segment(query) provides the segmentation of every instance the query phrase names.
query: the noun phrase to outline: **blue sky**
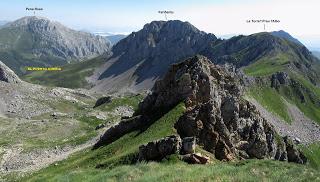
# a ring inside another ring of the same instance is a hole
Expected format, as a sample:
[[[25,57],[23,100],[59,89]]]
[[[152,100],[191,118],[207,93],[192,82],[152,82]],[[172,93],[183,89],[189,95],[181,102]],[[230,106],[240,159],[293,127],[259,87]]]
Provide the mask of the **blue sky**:
[[[12,21],[24,16],[33,15],[33,13],[25,10],[26,7],[35,7],[44,8],[43,12],[37,12],[37,16],[43,16],[60,22],[72,28],[80,30],[116,32],[125,32],[129,33],[141,29],[143,25],[154,20],[164,20],[164,16],[158,13],[159,10],[170,10],[176,12],[168,17],[170,19],[178,19],[184,21],[188,21],[200,29],[217,35],[232,34],[249,34],[264,31],[263,24],[248,24],[245,20],[252,19],[279,19],[281,23],[266,25],[266,31],[272,31],[282,29],[298,37],[312,46],[320,46],[320,24],[313,21],[319,10],[320,4],[320,0],[309,0],[305,1],[299,0],[112,0],[14,0],[0,0],[0,20],[7,20]],[[315,41],[311,42],[310,38]]]
[[[176,19],[180,19],[192,21],[192,16],[201,16],[201,12],[184,16],[191,7],[206,6],[217,6],[232,4],[242,4],[254,1],[252,0],[204,0],[200,1],[194,0],[112,0],[37,0],[2,0],[0,3],[0,20],[14,20],[23,16],[32,15],[33,13],[25,10],[26,7],[39,7],[44,8],[44,11],[35,13],[36,15],[43,16],[59,21],[74,28],[81,29],[106,29],[110,31],[128,32],[140,29],[142,25],[153,20],[159,20],[164,19],[163,15],[158,14],[158,10],[170,10],[175,11],[175,14],[168,18]]]

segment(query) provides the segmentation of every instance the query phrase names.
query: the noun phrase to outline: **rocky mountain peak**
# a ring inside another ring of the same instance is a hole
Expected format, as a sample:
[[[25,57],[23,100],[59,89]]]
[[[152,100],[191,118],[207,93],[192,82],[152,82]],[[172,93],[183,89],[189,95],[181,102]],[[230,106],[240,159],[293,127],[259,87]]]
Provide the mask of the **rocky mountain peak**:
[[[150,32],[168,31],[170,32],[179,31],[192,32],[197,33],[202,32],[199,30],[194,26],[188,22],[184,22],[179,20],[171,20],[169,21],[154,21],[145,25],[143,28],[143,30]]]
[[[20,83],[21,81],[17,75],[8,67],[0,61],[0,81],[1,81],[9,83]]]
[[[113,58],[118,60],[114,64],[106,69],[104,73],[100,75],[100,80],[107,78],[111,78],[131,70],[132,74],[127,80],[135,79],[135,83],[138,84],[143,83],[137,87],[142,89],[151,88],[155,80],[162,77],[164,75],[171,64],[176,63],[190,56],[199,54],[213,42],[218,39],[212,34],[208,34],[197,29],[189,23],[176,20],[172,21],[154,21],[144,26],[142,30],[133,33],[120,41],[112,48]],[[144,81],[152,83],[144,84]]]
[[[200,103],[206,102],[212,98],[220,98],[222,95],[231,94],[238,96],[240,95],[240,89],[237,84],[237,81],[229,74],[227,74],[224,68],[220,66],[212,64],[210,60],[203,56],[197,55],[186,60],[180,63],[174,64],[172,65],[166,75],[160,80],[156,82],[152,90],[153,94],[148,96],[140,105],[138,113],[152,113],[165,108],[170,108],[176,105],[177,103],[185,101],[188,107],[194,106]]]
[[[14,28],[25,29],[29,31],[41,33],[45,33],[48,34],[51,30],[51,32],[56,31],[71,31],[70,29],[64,26],[58,22],[52,21],[44,17],[34,16],[27,16],[19,19],[6,25],[8,27]]]
[[[214,154],[217,159],[222,160],[245,159],[251,158],[284,160],[292,162],[305,163],[307,158],[297,149],[287,137],[281,138],[270,123],[264,118],[260,114],[253,104],[242,98],[241,89],[236,78],[228,71],[222,67],[214,65],[206,57],[200,56],[195,56],[183,62],[173,65],[163,79],[156,82],[152,94],[148,95],[140,104],[136,115],[151,115],[160,111],[166,112],[181,102],[184,102],[187,108],[185,114],[179,118],[175,125],[177,131],[181,138],[190,137],[196,137],[198,145],[203,146],[204,149]]]
[[[279,136],[272,125],[264,118],[260,114],[254,105],[242,98],[241,89],[236,78],[226,68],[212,64],[210,60],[202,56],[196,56],[187,59],[181,63],[173,64],[163,78],[157,81],[154,86],[151,93],[140,103],[137,111],[132,118],[121,121],[119,125],[113,127],[106,132],[95,146],[96,147],[110,143],[125,134],[134,130],[148,126],[154,121],[152,118],[157,118],[163,115],[183,101],[186,107],[186,111],[176,122],[174,127],[181,138],[196,138],[196,143],[212,154],[219,160],[250,159],[252,158],[263,159],[272,159],[291,162],[306,163],[306,158],[296,147],[288,137],[283,138]],[[142,153],[149,153],[155,150],[148,150],[148,147],[143,147]]]
[[[10,26],[23,26],[28,25],[35,22],[42,23],[50,23],[52,22],[48,19],[44,17],[36,16],[26,16],[14,21],[14,22],[9,23]]]
[[[111,43],[103,37],[84,32],[73,30],[59,23],[43,17],[31,16],[27,16],[10,23],[9,23],[0,29],[0,37],[7,37],[5,42],[1,42],[1,46],[0,49],[7,52],[13,51],[13,54],[22,53],[21,57],[27,54],[30,61],[32,65],[43,66],[55,66],[67,63],[74,59],[79,61],[101,55],[110,51],[111,47]],[[3,62],[8,65],[12,65],[17,64],[17,66],[12,68],[19,73],[19,67],[30,66],[30,65],[24,65],[24,62],[15,63],[15,58],[20,56],[16,56],[8,60],[3,57]],[[11,31],[11,35],[7,33]],[[16,51],[17,47],[20,50]]]

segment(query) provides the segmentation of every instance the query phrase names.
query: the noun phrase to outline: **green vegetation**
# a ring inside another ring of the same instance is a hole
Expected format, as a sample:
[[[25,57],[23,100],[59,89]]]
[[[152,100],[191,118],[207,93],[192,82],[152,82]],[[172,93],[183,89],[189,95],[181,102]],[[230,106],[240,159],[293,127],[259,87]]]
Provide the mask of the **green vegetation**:
[[[314,86],[303,78],[299,78],[295,85],[290,85],[282,86],[277,90],[267,86],[254,86],[250,88],[247,94],[255,99],[268,110],[273,113],[279,116],[284,120],[290,123],[291,121],[291,117],[288,111],[286,102],[294,105],[298,107],[306,116],[319,123],[320,121],[320,105],[319,107],[320,96],[319,91],[320,89]]]
[[[16,74],[21,75],[26,74],[25,66],[34,66],[45,67],[49,65],[61,65],[66,63],[66,61],[61,59],[62,58],[55,57],[48,55],[43,55],[40,57],[33,54],[32,49],[39,47],[43,48],[44,45],[40,45],[40,40],[33,34],[27,31],[22,30],[18,28],[2,28],[0,31],[0,41],[2,45],[0,48],[0,60],[5,64],[11,68]]]
[[[289,123],[291,122],[291,118],[289,114],[288,113],[287,107],[284,100],[280,94],[275,90],[269,87],[253,87],[249,89],[248,95],[254,98],[269,111],[283,119],[285,121]]]
[[[319,172],[315,169],[308,165],[302,165],[277,161],[267,160],[251,160],[235,162],[224,162],[216,161],[212,164],[206,165],[189,165],[177,159],[176,155],[171,156],[159,163],[152,162],[148,163],[132,164],[133,158],[135,158],[138,150],[138,146],[153,140],[176,133],[173,127],[175,122],[185,110],[183,103],[178,105],[143,132],[135,131],[124,136],[107,146],[94,150],[87,149],[77,153],[65,160],[50,166],[20,180],[23,181],[212,181],[216,180],[225,181],[293,181],[298,179],[302,181],[314,181],[320,178]],[[319,148],[309,148],[314,157],[319,153],[314,153],[315,150],[319,151]]]
[[[58,146],[71,145],[75,145],[83,143],[97,135],[97,132],[94,130],[97,125],[106,122],[86,115],[88,111],[84,111],[82,107],[78,104],[63,100],[58,100],[49,102],[46,104],[58,111],[65,114],[56,118],[50,115],[53,113],[49,113],[32,118],[32,120],[5,118],[0,118],[0,130],[2,134],[0,137],[0,146],[5,147],[9,145],[20,145],[24,150],[24,152],[30,151],[37,148],[48,148]],[[46,101],[42,101],[43,104]]]
[[[134,109],[132,110],[137,110],[138,106],[139,103],[143,100],[144,96],[140,94],[132,96],[130,96],[115,98],[113,99],[111,103],[107,103],[100,106],[96,108],[102,111],[111,111],[115,109],[116,107],[123,106],[130,106]]]
[[[88,82],[87,82],[85,78],[92,75],[95,68],[99,67],[100,66],[104,63],[104,60],[102,56],[89,60],[77,63],[74,63],[62,66],[62,70],[60,71],[38,71],[32,72],[22,77],[25,81],[32,83],[49,86],[53,86],[69,88],[89,88],[90,86]]]
[[[0,131],[3,135],[0,135],[0,147],[5,147],[11,145],[20,145],[26,152],[38,148],[48,148],[57,146],[72,145],[77,145],[83,143],[96,136],[97,136],[96,126],[103,123],[112,123],[119,120],[121,116],[116,116],[111,114],[116,107],[125,105],[136,109],[139,102],[143,99],[143,95],[136,95],[134,96],[129,96],[119,97],[115,99],[110,103],[100,106],[100,108],[93,109],[94,101],[90,99],[78,97],[77,99],[87,104],[74,103],[70,101],[59,99],[52,101],[40,101],[38,102],[49,106],[54,109],[56,113],[61,113],[57,117],[53,117],[51,112],[31,118],[33,120],[20,119],[0,118]],[[90,114],[98,111],[104,113],[107,118],[106,120],[98,119],[94,116],[96,114]]]
[[[309,160],[311,166],[316,169],[320,170],[320,143],[314,143],[312,144],[311,144],[307,146],[301,146],[301,148],[306,156]]]
[[[89,181],[93,182],[97,181],[147,181],[145,182],[154,181],[298,181],[315,181],[319,179],[319,173],[315,170],[306,166],[276,161],[266,160],[247,160],[249,161],[235,162],[233,163],[221,162],[217,164],[203,165],[189,165],[181,162],[175,163],[145,163],[134,165],[126,165],[120,166],[110,169],[75,169],[73,172],[69,171],[65,173],[58,173],[54,176],[48,178],[32,178],[28,181],[41,181],[45,179],[45,181]]]
[[[139,146],[148,142],[154,140],[176,133],[175,129],[172,127],[177,120],[184,112],[185,109],[184,104],[180,104],[172,110],[166,114],[152,125],[146,130],[140,134],[141,131],[135,131],[125,135],[116,141],[112,143],[107,146],[92,151],[89,149],[80,152],[72,156],[68,159],[64,161],[58,163],[58,165],[52,165],[26,178],[30,181],[57,180],[67,180],[70,178],[68,176],[75,173],[75,171],[87,173],[94,171],[96,171],[92,174],[102,172],[103,169],[99,170],[98,169],[94,170],[95,166],[102,166],[105,168],[110,168],[126,164],[132,164],[132,159],[136,156]],[[56,178],[60,175],[60,179]]]
[[[285,69],[287,64],[289,64],[290,56],[286,54],[282,53],[277,53],[276,55],[270,56],[266,56],[262,58],[261,58],[252,64],[251,64],[244,69],[244,71],[247,75],[254,76],[265,76],[270,75],[276,72],[281,71]]]
[[[286,102],[285,101],[296,106],[308,117],[317,122],[320,122],[320,88],[311,83],[309,80],[319,82],[316,70],[320,64],[316,63],[311,64],[315,67],[307,72],[299,69],[292,68],[296,65],[302,65],[300,64],[310,65],[308,61],[306,61],[304,57],[299,57],[293,52],[290,51],[286,53],[278,53],[273,55],[265,56],[257,61],[244,68],[245,74],[252,76],[258,76],[265,80],[271,79],[267,77],[276,72],[281,71],[288,73],[293,82],[289,85],[281,85],[277,90],[265,85],[256,85],[249,89],[248,94],[252,96],[271,112],[279,116],[287,122],[291,122],[290,115],[287,110]],[[292,43],[286,42],[287,45],[297,49]],[[292,67],[287,67],[289,63]],[[266,84],[271,84],[267,80]]]

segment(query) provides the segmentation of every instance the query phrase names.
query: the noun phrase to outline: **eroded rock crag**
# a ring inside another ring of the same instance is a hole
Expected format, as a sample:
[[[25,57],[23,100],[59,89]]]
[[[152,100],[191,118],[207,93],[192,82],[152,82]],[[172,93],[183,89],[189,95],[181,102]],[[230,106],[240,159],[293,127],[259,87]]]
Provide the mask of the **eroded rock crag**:
[[[152,122],[153,115],[160,115],[165,113],[178,104],[184,102],[186,107],[186,111],[175,124],[177,131],[181,138],[190,137],[195,137],[197,144],[213,154],[218,160],[250,159],[248,158],[269,159],[301,163],[306,163],[306,158],[288,138],[283,138],[277,134],[274,128],[262,117],[253,104],[242,98],[242,90],[237,78],[223,67],[212,64],[210,60],[202,56],[196,56],[177,64],[173,64],[163,79],[156,82],[151,94],[149,94],[139,106],[132,119],[126,120],[106,132],[96,146],[111,143],[115,136],[111,135],[115,130],[118,138],[126,133],[122,131],[130,131],[141,128],[144,124]],[[133,127],[129,127],[128,123],[132,123]]]
[[[259,114],[254,105],[242,98],[241,89],[237,80],[222,67],[214,65],[206,57],[200,56],[196,56],[178,64],[174,64],[162,80],[156,82],[151,95],[147,96],[140,106],[136,114],[147,114],[175,106],[181,102],[185,102],[187,110],[183,116],[176,122],[175,127],[181,138],[188,137],[196,137],[198,145],[203,146],[204,149],[214,154],[216,158],[221,160],[246,159],[252,158],[265,159],[273,159],[301,163],[305,163],[306,159],[302,153],[290,142],[288,138],[284,139],[277,134],[273,127]]]

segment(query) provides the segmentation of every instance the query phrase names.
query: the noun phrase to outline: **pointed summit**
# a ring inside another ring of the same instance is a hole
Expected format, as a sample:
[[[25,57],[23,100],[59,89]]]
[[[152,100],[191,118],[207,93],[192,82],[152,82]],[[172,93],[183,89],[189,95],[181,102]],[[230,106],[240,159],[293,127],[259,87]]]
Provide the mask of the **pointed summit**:
[[[301,45],[303,45],[300,41],[292,36],[288,33],[283,30],[278,30],[280,31],[276,31],[270,32],[272,35],[277,37],[286,39],[287,40],[295,43]]]
[[[148,89],[152,87],[156,79],[163,76],[171,64],[179,62],[183,59],[196,54],[200,54],[204,50],[213,42],[217,40],[216,36],[204,32],[199,30],[188,22],[184,22],[177,20],[170,21],[154,21],[144,26],[142,30],[134,32],[116,44],[113,48],[113,59],[117,60],[111,66],[106,69],[99,79],[104,81],[103,85],[99,85],[99,89],[105,89],[109,84],[108,88],[117,89],[118,85],[114,85],[114,87],[110,87],[110,84],[116,84],[109,82],[112,78],[127,72],[130,71],[130,74],[126,74],[125,83],[116,83],[120,85],[129,85],[134,87],[134,89]]]

